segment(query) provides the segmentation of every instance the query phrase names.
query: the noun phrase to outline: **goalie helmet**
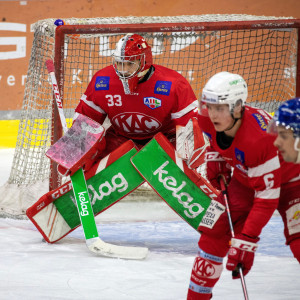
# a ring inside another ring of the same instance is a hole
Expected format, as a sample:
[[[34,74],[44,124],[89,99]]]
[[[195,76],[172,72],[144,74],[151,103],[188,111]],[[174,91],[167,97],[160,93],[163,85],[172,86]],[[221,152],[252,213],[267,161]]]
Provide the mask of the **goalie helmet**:
[[[240,75],[227,72],[219,72],[210,78],[204,87],[202,93],[202,97],[200,105],[201,114],[206,108],[206,103],[213,104],[228,104],[232,115],[234,108],[238,101],[241,101],[242,106],[244,106],[248,95],[248,91],[246,82]]]
[[[277,134],[277,128],[278,126],[282,126],[287,129],[291,129],[293,132],[295,138],[300,137],[300,98],[294,98],[289,100],[288,100],[281,104],[276,112],[275,111],[274,117],[269,123],[267,131],[272,134]]]
[[[143,37],[139,35],[135,34],[128,34],[120,39],[116,46],[113,56],[113,65],[117,74],[122,82],[124,88],[125,94],[137,94],[136,91],[139,79],[144,76],[152,65],[152,55],[151,48]]]

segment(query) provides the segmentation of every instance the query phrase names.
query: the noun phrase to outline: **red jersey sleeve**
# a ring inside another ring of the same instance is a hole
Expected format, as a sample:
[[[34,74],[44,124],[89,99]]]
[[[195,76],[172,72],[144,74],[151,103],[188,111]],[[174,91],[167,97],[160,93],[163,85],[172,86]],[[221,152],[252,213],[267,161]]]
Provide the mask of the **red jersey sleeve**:
[[[101,124],[104,122],[106,116],[106,112],[99,105],[95,104],[95,85],[96,75],[94,75],[87,88],[85,92],[82,96],[78,105],[75,110],[75,112],[85,115],[97,122]]]
[[[176,82],[175,85],[177,99],[177,103],[175,104],[171,114],[171,118],[177,126],[178,125],[185,126],[189,120],[193,117],[197,117],[198,107],[198,101],[188,81],[184,77],[180,75],[180,76]]]
[[[255,144],[255,148],[253,148],[252,155],[248,156],[249,161],[248,166],[248,178],[250,187],[252,187],[255,193],[253,205],[244,226],[242,233],[253,237],[258,237],[264,227],[272,216],[278,204],[280,192],[281,176],[280,161],[276,149],[273,145],[272,138],[264,135],[263,139],[258,140]]]

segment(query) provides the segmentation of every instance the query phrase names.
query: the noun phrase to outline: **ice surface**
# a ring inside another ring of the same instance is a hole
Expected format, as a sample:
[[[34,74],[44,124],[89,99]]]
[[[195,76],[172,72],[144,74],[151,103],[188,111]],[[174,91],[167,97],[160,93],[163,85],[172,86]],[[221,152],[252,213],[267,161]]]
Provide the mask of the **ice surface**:
[[[52,245],[42,242],[42,237],[30,221],[24,220],[0,219],[0,299],[31,299],[70,299],[129,300],[133,299],[146,300],[180,300],[186,298],[191,269],[197,249],[198,233],[183,221],[162,202],[120,202],[100,215],[96,218],[99,234],[104,241],[119,245],[146,246],[151,251],[144,261],[134,261],[97,257],[86,248],[83,233],[80,227],[58,243]],[[245,278],[250,300],[293,300],[300,299],[300,266],[292,256],[288,247],[284,245],[282,221],[278,215],[274,215],[262,233],[253,269]],[[214,299],[225,300],[237,300],[244,299],[240,281],[231,279],[230,271],[224,270],[221,278],[214,289]],[[0,150],[0,159],[1,165],[0,182],[1,186],[8,178],[13,150]]]

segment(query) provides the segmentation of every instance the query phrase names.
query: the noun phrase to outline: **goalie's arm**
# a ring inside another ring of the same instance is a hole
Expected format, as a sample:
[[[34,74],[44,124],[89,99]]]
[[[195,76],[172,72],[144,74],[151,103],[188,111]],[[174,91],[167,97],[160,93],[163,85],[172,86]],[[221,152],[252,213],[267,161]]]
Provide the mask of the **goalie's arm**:
[[[77,113],[87,116],[102,125],[107,115],[106,111],[104,109],[99,103],[99,101],[95,101],[95,87],[94,89],[96,77],[95,75],[90,82],[86,90],[82,96],[81,95],[80,101],[78,105],[75,109],[75,118]]]

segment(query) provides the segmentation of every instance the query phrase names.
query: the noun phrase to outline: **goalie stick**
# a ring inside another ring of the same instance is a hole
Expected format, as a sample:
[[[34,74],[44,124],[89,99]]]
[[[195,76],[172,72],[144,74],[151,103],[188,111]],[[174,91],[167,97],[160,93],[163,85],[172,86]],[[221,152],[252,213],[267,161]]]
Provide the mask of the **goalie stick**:
[[[148,248],[140,247],[133,247],[119,246],[107,243],[101,240],[99,237],[93,212],[87,188],[86,182],[82,168],[81,168],[74,173],[74,174],[70,176],[77,205],[78,211],[83,229],[87,246],[90,251],[100,256],[128,259],[143,259],[147,256]],[[61,121],[64,133],[67,131],[67,126],[63,111],[62,103],[58,88],[54,70],[54,65],[52,60],[47,60],[46,65],[49,75],[50,73],[55,98]]]

